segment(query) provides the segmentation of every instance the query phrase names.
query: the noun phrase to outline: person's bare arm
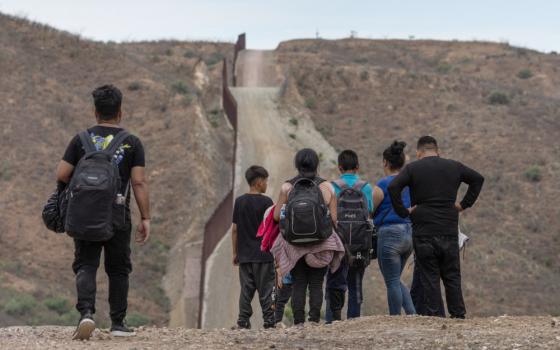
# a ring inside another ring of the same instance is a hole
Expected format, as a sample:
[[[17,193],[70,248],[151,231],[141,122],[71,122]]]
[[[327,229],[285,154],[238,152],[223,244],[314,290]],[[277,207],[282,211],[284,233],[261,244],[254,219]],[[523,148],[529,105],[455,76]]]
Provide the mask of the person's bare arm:
[[[384,199],[384,194],[382,189],[377,186],[374,186],[373,193],[373,197],[374,213],[383,201]]]
[[[328,204],[331,215],[332,220],[335,225],[337,224],[337,200],[336,196],[335,191],[332,184],[328,183],[327,182],[327,187],[330,197],[328,201]]]
[[[138,166],[131,169],[131,182],[135,197],[141,216],[141,222],[136,233],[136,242],[143,244],[148,241],[150,234],[150,210],[148,186],[147,180],[145,176],[145,168]]]
[[[237,247],[238,237],[237,226],[234,222],[234,224],[232,224],[232,239],[233,257],[232,262],[234,266],[238,266],[239,265],[238,256],[238,251]]]
[[[66,184],[68,184],[69,183],[73,173],[74,167],[73,165],[63,160],[61,160],[58,165],[57,170],[57,180]]]
[[[274,218],[275,222],[279,222],[280,220],[280,213],[283,205],[287,203],[288,195],[286,194],[290,191],[291,185],[287,183],[286,183],[284,184],[283,184],[280,192],[278,200],[276,203],[274,213]]]

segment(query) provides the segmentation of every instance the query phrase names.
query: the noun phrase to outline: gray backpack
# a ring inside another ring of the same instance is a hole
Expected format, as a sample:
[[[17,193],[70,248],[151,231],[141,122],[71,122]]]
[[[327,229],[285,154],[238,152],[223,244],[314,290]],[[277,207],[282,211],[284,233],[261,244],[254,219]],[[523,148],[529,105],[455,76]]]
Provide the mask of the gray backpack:
[[[87,241],[105,241],[110,239],[114,234],[113,222],[115,213],[121,211],[117,202],[117,196],[121,187],[121,180],[115,154],[121,144],[130,134],[123,129],[113,139],[105,150],[98,151],[86,130],[78,135],[86,152],[77,164],[67,190],[68,202],[65,225],[65,230],[68,235],[76,239]]]

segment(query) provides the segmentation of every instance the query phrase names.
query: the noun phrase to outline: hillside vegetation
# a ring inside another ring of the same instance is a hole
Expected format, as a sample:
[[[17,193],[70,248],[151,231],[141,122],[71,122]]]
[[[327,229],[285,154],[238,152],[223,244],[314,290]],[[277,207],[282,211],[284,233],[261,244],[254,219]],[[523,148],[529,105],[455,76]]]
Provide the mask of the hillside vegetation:
[[[277,50],[278,59],[288,77],[284,95],[284,104],[307,109],[319,130],[336,149],[354,148],[360,154],[362,172],[371,182],[382,178],[382,152],[395,138],[409,143],[407,154],[413,159],[416,139],[429,133],[439,140],[443,156],[459,160],[483,173],[487,180],[477,205],[462,215],[461,226],[472,238],[463,263],[464,292],[469,315],[524,314],[560,314],[560,221],[556,203],[560,188],[560,57],[501,44],[471,42],[404,41],[347,39],[335,41],[317,40],[296,40],[282,43]],[[370,289],[365,297],[369,313],[385,313],[387,309],[383,282],[375,264],[368,274]],[[406,269],[408,282],[411,270]]]

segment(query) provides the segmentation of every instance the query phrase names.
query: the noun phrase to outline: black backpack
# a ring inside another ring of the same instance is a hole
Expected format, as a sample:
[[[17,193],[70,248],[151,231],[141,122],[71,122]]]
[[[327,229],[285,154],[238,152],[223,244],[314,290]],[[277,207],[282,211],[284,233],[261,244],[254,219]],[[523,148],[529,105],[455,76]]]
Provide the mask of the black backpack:
[[[284,239],[289,243],[295,245],[301,245],[317,243],[329,238],[332,233],[333,225],[331,215],[328,207],[325,202],[319,186],[324,180],[317,178],[312,179],[301,177],[291,181],[293,187],[289,194],[284,214],[285,216],[281,223],[282,233]]]
[[[65,230],[68,235],[74,238],[87,241],[105,241],[111,239],[114,233],[113,221],[114,213],[121,212],[122,203],[117,203],[117,196],[121,187],[121,180],[115,154],[121,144],[130,134],[123,129],[113,139],[105,150],[98,151],[86,130],[78,135],[85,150],[85,154],[78,163],[75,169],[67,190],[68,202],[66,213]]]
[[[355,266],[367,266],[371,259],[373,225],[369,217],[369,212],[367,199],[362,190],[368,183],[364,181],[358,181],[350,188],[343,179],[339,179],[332,182],[340,188],[337,201],[337,231],[346,248],[351,264]]]

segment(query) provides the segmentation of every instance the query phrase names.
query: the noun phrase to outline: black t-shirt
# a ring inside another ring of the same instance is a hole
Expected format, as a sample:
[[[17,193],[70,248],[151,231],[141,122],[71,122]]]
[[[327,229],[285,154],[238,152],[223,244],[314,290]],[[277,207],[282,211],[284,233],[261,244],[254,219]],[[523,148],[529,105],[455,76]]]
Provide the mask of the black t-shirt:
[[[266,253],[261,251],[260,247],[262,239],[256,237],[258,228],[263,220],[264,213],[269,207],[273,205],[273,201],[267,196],[259,194],[244,194],[236,199],[234,207],[233,218],[233,223],[237,225],[237,230],[238,234],[237,241],[237,247],[239,263],[268,262],[272,262],[273,258],[270,253]]]
[[[388,187],[393,207],[398,215],[402,217],[408,217],[409,213],[403,204],[401,194],[403,189],[408,186],[410,190],[411,204],[417,208],[410,215],[415,236],[440,234],[449,235],[458,235],[458,218],[459,214],[455,206],[458,189],[462,182],[469,185],[466,193],[460,204],[465,209],[471,207],[477,199],[481,190],[484,180],[483,176],[474,170],[456,161],[433,156],[424,158],[410,163],[401,170]]]
[[[145,157],[143,145],[138,137],[130,134],[124,141],[115,154],[119,168],[119,171],[122,183],[121,194],[125,194],[131,175],[131,169],[136,166],[145,167]],[[124,129],[117,127],[110,127],[97,125],[88,129],[90,135],[94,144],[98,150],[102,150],[106,148],[114,137]],[[64,154],[63,160],[75,166],[86,153],[78,134],[71,141]],[[126,204],[127,212],[130,210],[130,190],[129,188]]]

